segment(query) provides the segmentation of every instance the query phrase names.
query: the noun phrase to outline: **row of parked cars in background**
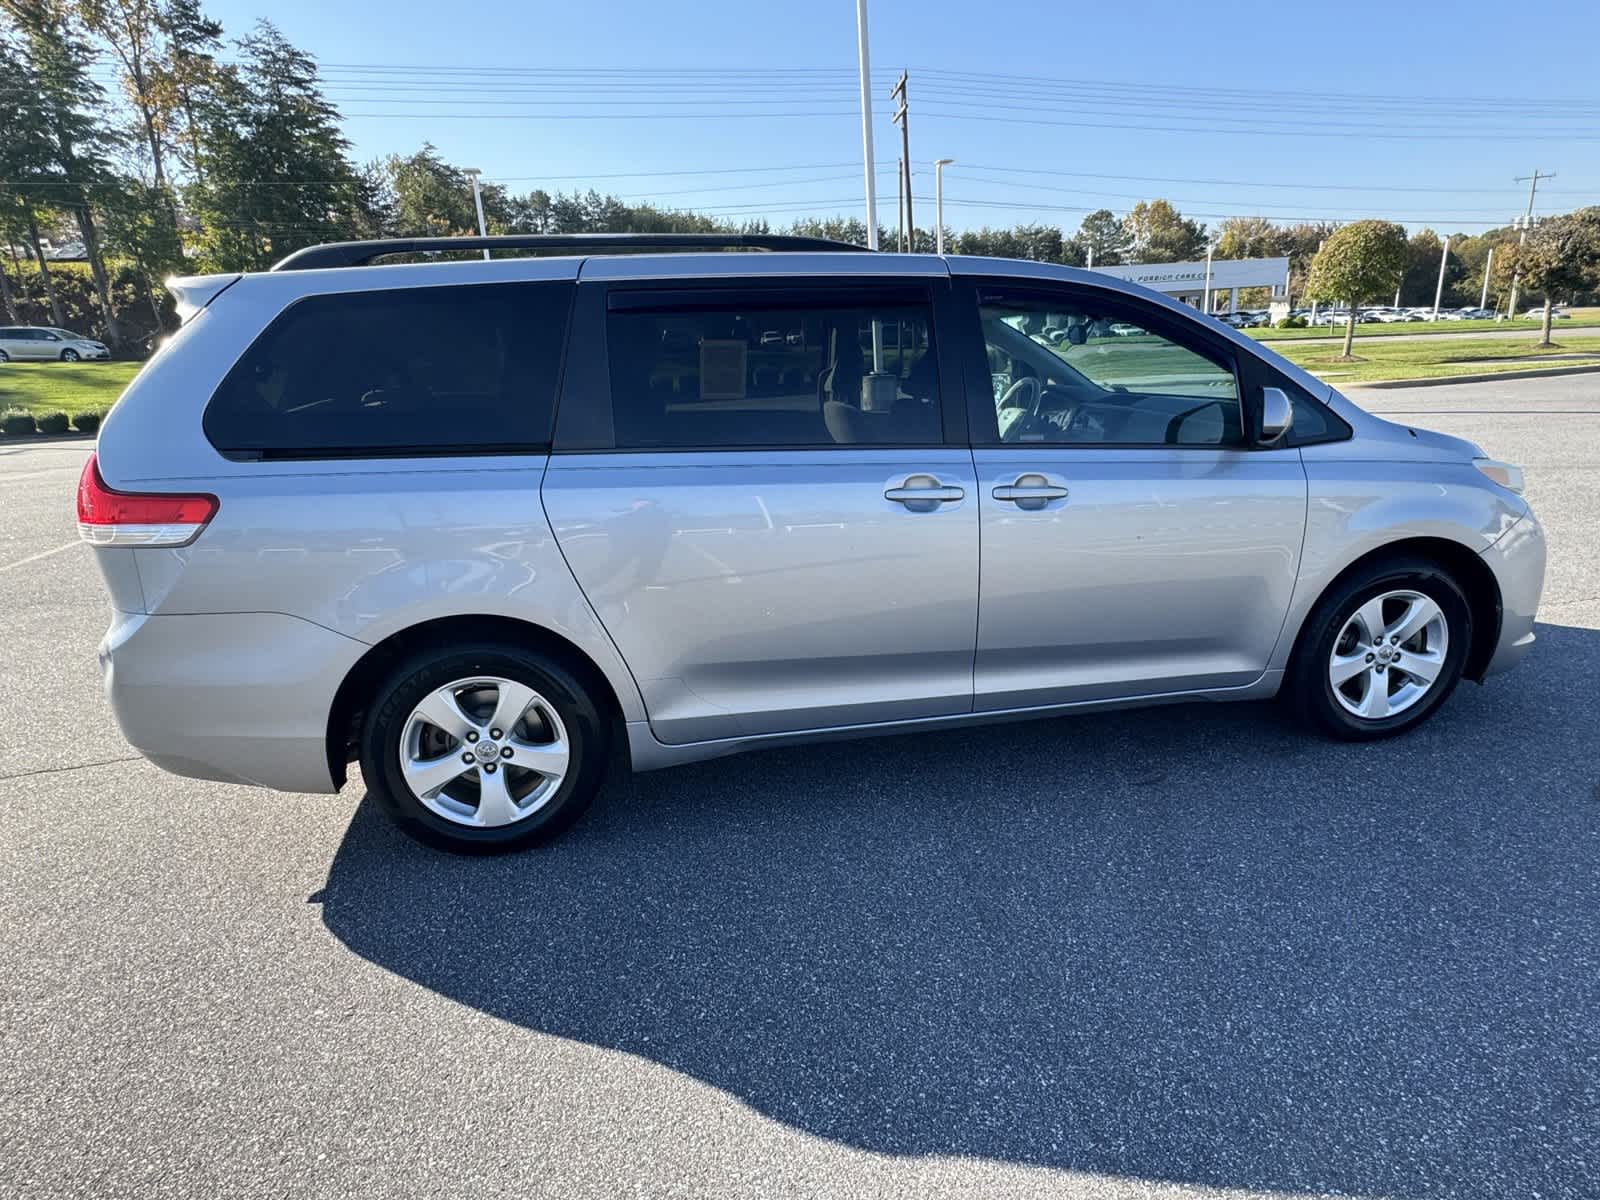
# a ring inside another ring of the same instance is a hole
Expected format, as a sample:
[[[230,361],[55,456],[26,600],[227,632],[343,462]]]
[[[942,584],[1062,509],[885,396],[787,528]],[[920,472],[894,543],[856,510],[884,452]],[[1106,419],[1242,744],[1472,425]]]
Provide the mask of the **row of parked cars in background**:
[[[1431,321],[1435,319],[1433,307],[1366,306],[1356,310],[1356,323],[1399,323]],[[1320,326],[1343,326],[1347,321],[1350,309],[1338,306],[1330,308],[1297,307],[1290,310],[1289,317],[1302,319],[1308,324]],[[1271,323],[1268,310],[1241,310],[1237,312],[1217,315],[1219,320],[1234,328],[1262,327]],[[1495,320],[1500,314],[1495,310],[1476,306],[1438,310],[1437,319],[1442,321]],[[1541,319],[1544,311],[1541,307],[1528,309],[1524,315],[1527,319]],[[1551,316],[1556,319],[1567,319],[1570,315],[1562,309],[1554,308]]]

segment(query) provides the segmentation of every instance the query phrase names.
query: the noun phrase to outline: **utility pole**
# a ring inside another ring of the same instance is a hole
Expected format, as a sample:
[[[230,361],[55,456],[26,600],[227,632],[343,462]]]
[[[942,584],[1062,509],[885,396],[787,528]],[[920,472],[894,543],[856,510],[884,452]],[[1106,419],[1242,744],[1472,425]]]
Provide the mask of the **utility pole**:
[[[874,152],[872,122],[867,0],[857,0],[857,22],[860,102],[862,126],[867,237],[868,248],[875,251],[879,249]]]
[[[479,183],[480,170],[475,168],[466,168],[463,172],[471,181],[474,202],[480,236],[487,236],[485,219]],[[482,251],[482,257],[486,262],[491,258],[490,251],[486,246]]]
[[[1525,241],[1527,233],[1532,224],[1537,186],[1541,179],[1555,179],[1555,173],[1542,173],[1537,167],[1531,176],[1521,177],[1514,177],[1514,182],[1530,181],[1529,200],[1523,220],[1520,224],[1519,246]],[[1518,287],[1520,271],[1514,267],[1508,311],[1508,319],[1515,319]]]
[[[902,158],[897,167],[897,203],[896,252],[905,252],[905,202],[904,179],[904,162]]]
[[[891,119],[900,126],[902,144],[901,167],[901,182],[904,198],[905,232],[904,249],[908,252],[914,249],[914,223],[911,188],[911,161],[909,153],[908,114],[908,71],[902,70],[901,76],[890,92],[890,99],[898,102],[899,106]]]
[[[1479,310],[1486,308],[1487,296],[1490,280],[1493,257],[1493,247],[1488,250],[1486,259]]]
[[[1445,276],[1450,240],[1448,235],[1444,238],[1436,290],[1436,295],[1433,310],[1432,320],[1436,322],[1439,318],[1440,303],[1442,298],[1442,289]]]
[[[955,160],[948,158],[935,159],[936,189],[936,254],[944,256],[944,236],[942,186],[942,176],[944,167],[952,164]]]

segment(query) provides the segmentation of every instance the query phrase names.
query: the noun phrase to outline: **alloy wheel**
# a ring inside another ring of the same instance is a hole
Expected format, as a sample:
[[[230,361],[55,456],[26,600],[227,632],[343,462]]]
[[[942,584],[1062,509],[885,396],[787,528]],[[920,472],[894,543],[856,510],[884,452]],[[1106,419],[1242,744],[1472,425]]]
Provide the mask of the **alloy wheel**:
[[[1449,627],[1442,608],[1432,598],[1413,589],[1390,590],[1365,601],[1345,619],[1329,658],[1327,674],[1335,699],[1350,714],[1364,721],[1380,721],[1402,713],[1424,699],[1443,672],[1448,652]]]
[[[570,767],[571,741],[555,707],[530,686],[504,677],[488,676],[458,680],[435,689],[418,702],[405,722],[399,746],[399,766],[404,780],[421,803],[443,819],[472,828],[500,827],[521,821],[544,807],[558,791]]]

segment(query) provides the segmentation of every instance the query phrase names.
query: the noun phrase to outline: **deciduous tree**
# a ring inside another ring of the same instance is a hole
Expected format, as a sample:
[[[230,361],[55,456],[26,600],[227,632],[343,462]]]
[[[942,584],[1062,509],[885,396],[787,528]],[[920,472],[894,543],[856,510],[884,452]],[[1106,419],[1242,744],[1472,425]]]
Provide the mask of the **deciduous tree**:
[[[1513,260],[1525,286],[1531,291],[1544,293],[1540,346],[1550,346],[1553,301],[1555,292],[1576,292],[1587,287],[1600,286],[1600,215],[1600,206],[1541,221],[1513,251]]]
[[[1215,253],[1217,257],[1228,259],[1269,258],[1285,255],[1288,243],[1288,232],[1263,216],[1229,218],[1220,225]]]
[[[1168,200],[1159,199],[1148,202],[1142,200],[1125,216],[1123,226],[1132,245],[1133,261],[1143,263],[1190,261],[1203,256],[1206,243],[1206,231],[1202,224],[1182,216]]]
[[[1376,220],[1364,220],[1343,226],[1328,237],[1312,263],[1308,291],[1314,299],[1331,302],[1343,302],[1349,305],[1343,354],[1345,360],[1351,357],[1357,306],[1392,293],[1399,281],[1406,262],[1407,240],[1404,229],[1396,223]]]

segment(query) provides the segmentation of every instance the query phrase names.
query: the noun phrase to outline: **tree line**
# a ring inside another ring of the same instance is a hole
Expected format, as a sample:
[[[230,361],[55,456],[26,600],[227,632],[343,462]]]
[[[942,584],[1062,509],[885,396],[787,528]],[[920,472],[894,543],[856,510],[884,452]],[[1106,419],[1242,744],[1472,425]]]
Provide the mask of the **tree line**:
[[[316,61],[265,20],[230,42],[198,0],[0,0],[0,264],[0,296],[8,321],[49,323],[94,331],[119,350],[135,351],[175,322],[160,281],[169,274],[263,269],[297,248],[331,240],[471,233],[477,228],[469,178],[432,146],[358,165],[340,129],[338,111],[322,92]],[[1199,259],[1213,241],[1218,258],[1288,256],[1294,294],[1304,293],[1317,250],[1338,227],[1331,222],[1278,225],[1261,217],[1230,218],[1211,231],[1164,199],[1152,199],[1119,217],[1108,208],[1089,213],[1074,233],[1043,224],[946,232],[946,246],[959,253],[1023,258],[1081,266]],[[481,194],[490,232],[793,232],[866,244],[866,224],[854,218],[804,219],[776,229],[764,220],[727,221],[712,215],[629,202],[600,192],[514,191],[488,182]],[[1508,289],[1513,229],[1451,238],[1444,285],[1448,303],[1475,302],[1489,249],[1496,249],[1491,292]],[[1426,229],[1407,239],[1400,303],[1431,303],[1442,249],[1439,236]],[[48,259],[44,241],[81,245],[82,265]],[[933,230],[918,229],[913,248],[932,252]],[[116,85],[101,83],[109,64]]]

